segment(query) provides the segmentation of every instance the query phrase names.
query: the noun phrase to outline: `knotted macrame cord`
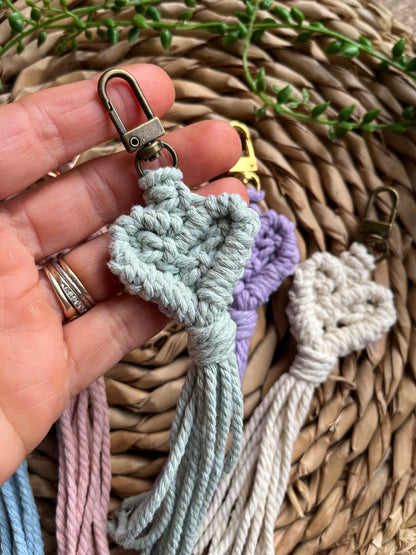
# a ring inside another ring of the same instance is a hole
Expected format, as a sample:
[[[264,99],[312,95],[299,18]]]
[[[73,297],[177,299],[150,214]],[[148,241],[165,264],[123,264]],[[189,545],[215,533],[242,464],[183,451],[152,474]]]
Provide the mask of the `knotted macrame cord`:
[[[325,381],[340,357],[364,347],[368,343],[376,340],[392,326],[396,318],[391,290],[370,281],[369,271],[374,267],[374,261],[363,245],[355,243],[337,259],[329,253],[316,253],[296,269],[287,310],[292,333],[297,341],[297,354],[290,370],[275,383],[253,414],[244,431],[241,454],[234,470],[221,481],[200,530],[194,554],[199,555],[209,546],[208,553],[217,555],[238,554],[252,555],[259,553],[274,555],[273,529],[286,491],[290,471],[293,446],[308,411],[315,388]]]
[[[44,551],[39,518],[29,478],[26,459],[17,470],[0,489],[0,554],[5,555],[43,555]]]
[[[140,181],[146,205],[134,207],[129,216],[121,216],[110,230],[112,236],[110,268],[121,280],[129,292],[157,303],[161,311],[187,327],[191,365],[178,404],[170,436],[170,454],[153,490],[125,501],[115,520],[110,522],[109,529],[114,538],[126,548],[139,550],[143,554],[191,554],[201,522],[220,478],[232,469],[240,449],[243,419],[243,404],[235,353],[235,326],[227,310],[232,300],[232,293],[243,273],[255,235],[260,227],[258,215],[236,194],[204,198],[190,191],[182,182],[182,173],[176,168],[162,168],[155,171],[147,171]],[[228,433],[232,430],[232,442],[226,458],[225,452]]]
[[[109,552],[107,532],[107,516],[111,482],[110,447],[109,418],[104,378],[101,377],[84,391],[72,398],[58,422],[59,456],[59,474],[56,516],[56,533],[59,553],[71,554],[86,553],[99,553],[103,555]]]

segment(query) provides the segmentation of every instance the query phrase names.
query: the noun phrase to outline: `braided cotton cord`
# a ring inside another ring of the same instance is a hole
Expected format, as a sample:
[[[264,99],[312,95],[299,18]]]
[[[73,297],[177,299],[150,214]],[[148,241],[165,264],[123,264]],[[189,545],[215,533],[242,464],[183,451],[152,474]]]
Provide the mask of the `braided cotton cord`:
[[[255,238],[251,256],[245,267],[244,274],[234,290],[233,295],[233,302],[229,308],[229,312],[237,327],[235,350],[239,372],[240,380],[242,380],[246,367],[250,340],[253,335],[257,320],[257,309],[269,300],[270,295],[277,290],[284,279],[292,274],[299,259],[296,238],[294,231],[294,224],[282,215],[278,215],[274,210],[269,210],[262,214],[257,204],[264,198],[264,192],[248,189],[250,207],[259,214],[261,227]]]
[[[111,480],[109,422],[104,378],[102,377],[71,400],[58,423],[59,453],[59,478],[56,517],[57,541],[59,553],[70,555],[77,555],[83,553],[98,553],[102,555],[109,552],[107,536],[107,514]]]
[[[238,195],[223,194],[216,198],[212,196],[204,198],[190,191],[181,181],[182,173],[175,168],[165,168],[146,173],[140,181],[147,207],[133,207],[130,216],[121,216],[110,230],[112,236],[110,269],[118,275],[129,292],[155,302],[164,313],[185,325],[188,333],[188,347],[192,363],[178,405],[170,436],[170,455],[153,490],[124,501],[115,521],[109,522],[109,528],[116,541],[127,548],[139,550],[143,555],[153,553],[186,555],[192,552],[198,530],[220,478],[231,469],[238,456],[242,437],[243,406],[234,348],[235,340],[235,326],[226,308],[232,301],[232,292],[243,273],[254,237],[259,228],[259,218]],[[233,435],[229,453],[225,459],[226,443],[230,429]]]
[[[325,381],[339,358],[376,340],[392,326],[396,318],[391,290],[370,281],[369,273],[375,263],[362,244],[355,243],[338,258],[328,253],[317,253],[296,268],[287,310],[291,331],[297,342],[297,354],[289,371],[277,381],[254,412],[244,431],[241,454],[233,472],[221,481],[199,533],[195,554],[200,555],[209,544],[209,554],[274,554],[273,530],[286,489],[289,476],[293,446],[308,411],[315,388]]]
[[[30,484],[26,461],[24,461],[14,474],[0,489],[0,551],[1,555],[41,555],[44,553],[39,518],[31,487]]]

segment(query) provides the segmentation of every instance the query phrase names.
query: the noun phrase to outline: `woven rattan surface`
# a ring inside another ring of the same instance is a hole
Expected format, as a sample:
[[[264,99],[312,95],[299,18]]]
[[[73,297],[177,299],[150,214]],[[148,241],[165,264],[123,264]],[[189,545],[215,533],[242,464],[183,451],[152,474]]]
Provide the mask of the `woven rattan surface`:
[[[113,47],[96,40],[80,45],[79,51],[58,58],[53,51],[57,36],[51,36],[39,51],[33,42],[20,57],[9,55],[0,59],[1,75],[7,86],[0,98],[5,103],[37,89],[88,77],[110,66],[133,61],[153,62],[164,68],[174,80],[178,100],[165,121],[168,129],[207,118],[238,119],[250,125],[260,166],[260,176],[268,205],[296,222],[298,241],[302,259],[321,249],[340,254],[356,238],[370,192],[380,185],[392,185],[400,194],[398,217],[390,240],[391,257],[378,265],[373,278],[393,290],[399,320],[389,335],[361,352],[341,360],[326,383],[316,391],[312,406],[294,450],[290,486],[275,528],[276,554],[416,553],[416,454],[415,450],[416,362],[415,322],[416,318],[416,205],[414,192],[416,176],[416,129],[398,135],[391,132],[376,135],[352,133],[332,144],[324,128],[270,115],[256,123],[255,115],[260,103],[244,83],[239,44],[225,47],[219,38],[199,33],[175,36],[169,53],[162,50],[159,40],[149,32],[131,46],[125,41]],[[117,507],[121,499],[150,488],[165,459],[171,422],[188,365],[185,331],[172,325],[146,346],[133,352],[108,373],[106,379],[111,421],[113,482],[110,511]],[[309,43],[293,45],[290,30],[267,34],[249,51],[252,68],[264,66],[270,83],[291,85],[299,93],[305,86],[314,104],[330,99],[332,113],[355,102],[357,116],[372,108],[380,107],[382,120],[395,120],[406,105],[416,105],[415,84],[396,72],[379,74],[372,58],[353,60],[323,54],[327,40],[317,37]],[[285,309],[290,281],[285,283],[261,312],[243,385],[247,418],[273,383],[288,368],[295,349],[289,333]],[[323,20],[327,26],[352,37],[369,36],[378,50],[388,53],[396,39],[406,35],[409,52],[416,40],[381,7],[364,0],[294,0],[280,5],[299,7],[307,18]],[[29,458],[31,478],[41,516],[46,553],[54,553],[54,504],[57,478],[56,443],[53,431]],[[195,19],[227,18],[243,7],[239,0],[224,1],[199,1]],[[175,17],[184,5],[166,1],[164,15]],[[385,218],[387,209],[382,198],[371,216]],[[0,24],[0,44],[8,34],[6,23]],[[102,152],[103,148],[81,157],[81,161]],[[123,553],[115,546],[111,553]]]

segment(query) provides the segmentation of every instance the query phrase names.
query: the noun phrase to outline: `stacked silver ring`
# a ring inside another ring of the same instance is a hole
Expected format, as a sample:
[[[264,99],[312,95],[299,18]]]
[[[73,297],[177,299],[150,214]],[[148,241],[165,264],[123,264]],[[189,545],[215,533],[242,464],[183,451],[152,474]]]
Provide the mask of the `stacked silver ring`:
[[[76,275],[63,260],[62,255],[47,262],[43,268],[63,309],[65,320],[70,321],[85,313],[96,304],[92,296],[85,287]]]

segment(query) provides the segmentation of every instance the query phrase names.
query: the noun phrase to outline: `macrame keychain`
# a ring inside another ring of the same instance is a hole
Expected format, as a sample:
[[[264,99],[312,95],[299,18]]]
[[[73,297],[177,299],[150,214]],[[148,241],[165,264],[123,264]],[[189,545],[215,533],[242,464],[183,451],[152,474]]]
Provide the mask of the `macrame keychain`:
[[[246,264],[243,276],[238,283],[233,292],[233,301],[229,308],[229,312],[237,327],[236,332],[235,352],[239,371],[240,380],[242,380],[246,369],[250,342],[255,330],[257,319],[257,309],[267,302],[273,292],[277,291],[284,279],[292,274],[299,259],[294,223],[271,209],[264,212],[260,210],[259,204],[264,198],[264,191],[259,190],[261,186],[257,171],[257,162],[250,134],[249,128],[243,123],[234,120],[229,123],[237,130],[241,138],[243,154],[235,165],[228,173],[239,177],[246,186],[255,185],[256,189],[251,188],[247,190],[250,202],[249,206],[259,214],[261,228],[255,237],[250,259]]]
[[[191,364],[178,405],[170,436],[170,452],[166,463],[154,487],[150,492],[125,500],[114,521],[109,523],[110,532],[118,543],[142,553],[187,554],[192,552],[199,527],[220,478],[232,468],[239,454],[242,432],[243,406],[237,367],[234,351],[235,325],[226,309],[232,300],[232,292],[243,272],[259,223],[258,215],[237,194],[202,197],[190,191],[182,182],[182,174],[175,166],[151,171],[142,171],[141,160],[155,159],[163,148],[167,148],[176,166],[177,158],[173,147],[157,139],[165,132],[160,122],[153,114],[137,83],[130,74],[121,70],[110,70],[101,77],[99,84],[99,96],[120,133],[123,143],[130,152],[136,151],[136,163],[146,207],[134,206],[129,216],[121,216],[111,228],[110,268],[121,280],[128,292],[155,302],[165,314],[186,326]],[[128,82],[149,120],[135,129],[127,132],[106,94],[107,81],[118,76]],[[233,441],[225,458],[227,438],[231,430]]]
[[[9,480],[0,487],[0,555],[43,555],[44,551],[39,518],[29,479],[27,464],[26,459]]]
[[[374,258],[361,243],[353,243],[349,250],[336,257],[327,252],[315,254],[296,268],[287,311],[292,333],[297,343],[297,354],[288,372],[279,378],[256,409],[244,430],[241,454],[234,470],[221,481],[202,525],[194,553],[200,555],[205,552],[217,555],[236,554],[274,554],[274,525],[285,494],[290,472],[293,446],[308,411],[315,388],[325,382],[339,358],[365,347],[368,343],[379,339],[393,324],[396,320],[392,291],[371,281],[370,274],[375,265]],[[366,226],[374,242],[387,250],[386,236],[380,231],[384,229],[383,223],[366,221]],[[374,201],[372,196],[369,205]]]

